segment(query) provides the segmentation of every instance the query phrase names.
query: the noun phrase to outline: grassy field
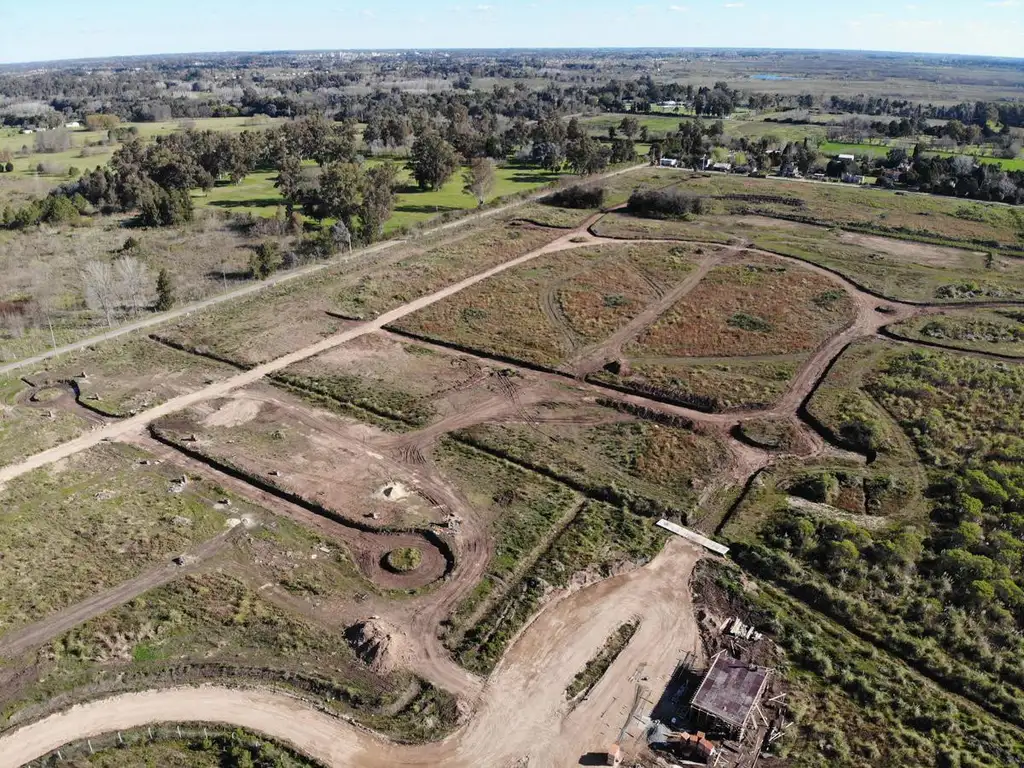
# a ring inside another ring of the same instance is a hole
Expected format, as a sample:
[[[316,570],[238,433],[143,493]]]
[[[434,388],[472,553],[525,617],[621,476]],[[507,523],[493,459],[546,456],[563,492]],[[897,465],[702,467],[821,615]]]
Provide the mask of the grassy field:
[[[385,226],[385,234],[421,224],[443,213],[477,208],[476,198],[464,192],[461,171],[456,173],[441,189],[424,191],[416,187],[410,171],[402,165],[398,175],[398,188],[393,215]],[[249,175],[240,184],[220,183],[207,193],[197,190],[192,193],[195,204],[200,207],[208,206],[240,213],[245,212],[260,216],[273,216],[284,202],[274,184],[277,177],[277,171],[260,171]],[[533,190],[557,180],[562,176],[533,166],[506,164],[496,170],[496,183],[487,201]]]
[[[668,219],[660,220],[639,218],[628,214],[613,212],[601,218],[594,226],[593,231],[600,236],[625,239],[677,239],[681,241],[694,241],[727,244],[738,242],[738,237],[727,230],[716,226],[706,226],[708,219]]]
[[[82,226],[57,229],[45,227],[16,232],[0,231],[0,270],[5,275],[0,288],[0,302],[28,296],[48,307],[57,343],[62,345],[96,333],[106,326],[102,313],[86,308],[82,271],[88,261],[110,262],[120,255],[129,236],[139,244],[129,254],[147,267],[149,290],[143,293],[144,312],[156,298],[156,279],[160,269],[167,269],[173,281],[176,301],[182,303],[199,300],[250,282],[248,262],[255,240],[232,229],[221,217],[210,212],[199,215],[195,222],[186,226],[143,230],[128,228],[126,217],[116,216]],[[51,347],[50,329],[45,321],[25,325],[0,324],[0,360],[12,360],[45,351]],[[114,322],[125,322],[127,314],[118,310]]]
[[[891,326],[888,330],[901,337],[958,349],[1018,357],[1024,357],[1024,313],[1012,310],[978,310],[974,311],[952,311],[939,315],[928,315]]]
[[[789,355],[780,359],[768,358],[763,360],[721,359],[715,362],[701,362],[684,358],[676,358],[657,361],[630,359],[627,368],[616,373],[610,370],[602,370],[588,377],[595,381],[681,403],[715,411],[769,407],[783,394],[805,356],[801,355]]]
[[[797,226],[764,226],[751,233],[751,239],[756,246],[770,251],[803,259],[834,270],[859,285],[879,295],[892,299],[933,303],[1014,299],[1024,295],[1024,268],[1018,258],[983,252],[910,243],[899,240],[851,233],[838,233],[821,228]]]
[[[614,498],[613,489],[636,510],[651,514],[661,513],[686,518],[711,476],[728,460],[726,449],[716,438],[684,428],[633,420],[610,409],[593,406],[587,409],[572,409],[560,414],[565,418],[552,423],[485,425],[475,426],[456,433],[456,437],[491,453],[534,468],[583,488],[594,498]]]
[[[611,246],[577,249],[547,256],[497,276],[397,322],[396,328],[509,358],[552,367],[566,360],[578,347],[604,339],[642,311],[645,306],[658,297],[655,289],[668,287],[681,280],[692,267],[693,252],[684,246],[653,245]]]
[[[414,742],[442,738],[456,722],[455,699],[405,673],[378,675],[357,660],[352,650],[337,634],[277,605],[265,592],[226,572],[189,575],[145,594],[128,604],[84,624],[54,641],[44,652],[46,674],[29,689],[27,699],[46,700],[67,691],[84,690],[102,685],[106,690],[151,685],[158,681],[184,682],[190,680],[242,680],[280,685],[320,700],[327,709],[395,738]],[[402,703],[412,687],[412,698]]]
[[[445,438],[434,452],[434,459],[446,477],[460,487],[477,514],[487,521],[495,548],[483,577],[470,594],[458,605],[452,618],[456,626],[462,625],[487,602],[497,599],[507,587],[510,579],[520,571],[523,564],[537,554],[536,549],[559,521],[572,512],[579,500],[570,489],[538,474],[526,470]]]
[[[741,264],[715,267],[692,292],[684,297],[625,349],[631,357],[717,357],[783,355],[810,351],[853,320],[854,308],[850,297],[825,277],[765,258],[747,256]]]
[[[41,766],[57,765],[65,760],[82,768],[136,768],[140,766],[167,768],[217,768],[237,762],[260,766],[269,765],[275,768],[320,768],[321,764],[267,738],[242,729],[227,730],[216,725],[190,726],[178,726],[139,729],[68,745],[61,748],[61,757],[53,756],[46,762],[39,762]]]
[[[171,558],[224,530],[225,514],[213,507],[226,494],[199,479],[180,486],[181,471],[168,464],[141,466],[140,462],[148,455],[122,445],[100,447],[74,457],[67,464],[37,471],[10,482],[0,496],[0,503],[5,511],[0,547],[4,554],[4,567],[0,572],[0,634],[47,616],[85,598],[169,562]],[[243,514],[248,508],[240,503],[231,514]]]
[[[929,195],[896,192],[837,184],[818,184],[778,179],[761,179],[732,175],[682,175],[681,189],[718,197],[713,205],[715,213],[752,214],[837,226],[897,237],[965,243],[983,247],[988,244],[1020,248],[1024,225],[1019,212],[1010,207]]]

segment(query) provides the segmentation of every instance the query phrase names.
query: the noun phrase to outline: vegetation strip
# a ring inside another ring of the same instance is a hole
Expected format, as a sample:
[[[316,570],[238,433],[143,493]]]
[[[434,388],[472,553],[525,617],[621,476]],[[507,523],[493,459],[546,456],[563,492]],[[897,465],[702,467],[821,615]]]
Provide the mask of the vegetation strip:
[[[577,673],[571,683],[566,689],[566,698],[572,701],[586,697],[624,650],[641,625],[639,619],[634,619],[621,625],[610,635],[601,649],[593,658],[588,661],[583,669]]]

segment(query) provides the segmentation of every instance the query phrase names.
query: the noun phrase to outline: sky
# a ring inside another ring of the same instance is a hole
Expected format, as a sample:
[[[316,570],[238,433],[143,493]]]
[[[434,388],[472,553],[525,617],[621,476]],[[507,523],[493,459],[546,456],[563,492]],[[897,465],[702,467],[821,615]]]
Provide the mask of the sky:
[[[665,0],[658,2],[619,0],[295,0],[91,0],[0,1],[0,63],[158,53],[324,49],[551,47],[735,47],[849,49],[951,53],[1024,57],[1024,0],[855,0]]]

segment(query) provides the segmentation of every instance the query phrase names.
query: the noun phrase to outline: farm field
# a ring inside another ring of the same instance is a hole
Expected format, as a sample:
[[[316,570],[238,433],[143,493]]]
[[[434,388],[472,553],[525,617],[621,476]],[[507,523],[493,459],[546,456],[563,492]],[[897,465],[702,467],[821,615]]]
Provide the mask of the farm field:
[[[1024,357],[1024,312],[1010,309],[999,310],[951,311],[936,315],[929,315],[891,326],[888,331],[897,337],[950,348],[1013,357]]]
[[[578,248],[547,256],[503,274],[394,324],[397,330],[546,367],[556,367],[584,345],[600,342],[637,316],[659,293],[684,278],[692,267],[695,254],[683,246],[613,246]]]

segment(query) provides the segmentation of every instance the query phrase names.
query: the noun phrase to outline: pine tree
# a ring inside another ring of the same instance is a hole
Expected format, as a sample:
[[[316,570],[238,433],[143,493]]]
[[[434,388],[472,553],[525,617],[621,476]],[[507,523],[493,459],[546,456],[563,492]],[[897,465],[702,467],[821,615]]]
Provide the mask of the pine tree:
[[[161,312],[169,310],[175,303],[173,280],[166,268],[160,270],[158,275],[156,287],[157,293],[156,310]]]

